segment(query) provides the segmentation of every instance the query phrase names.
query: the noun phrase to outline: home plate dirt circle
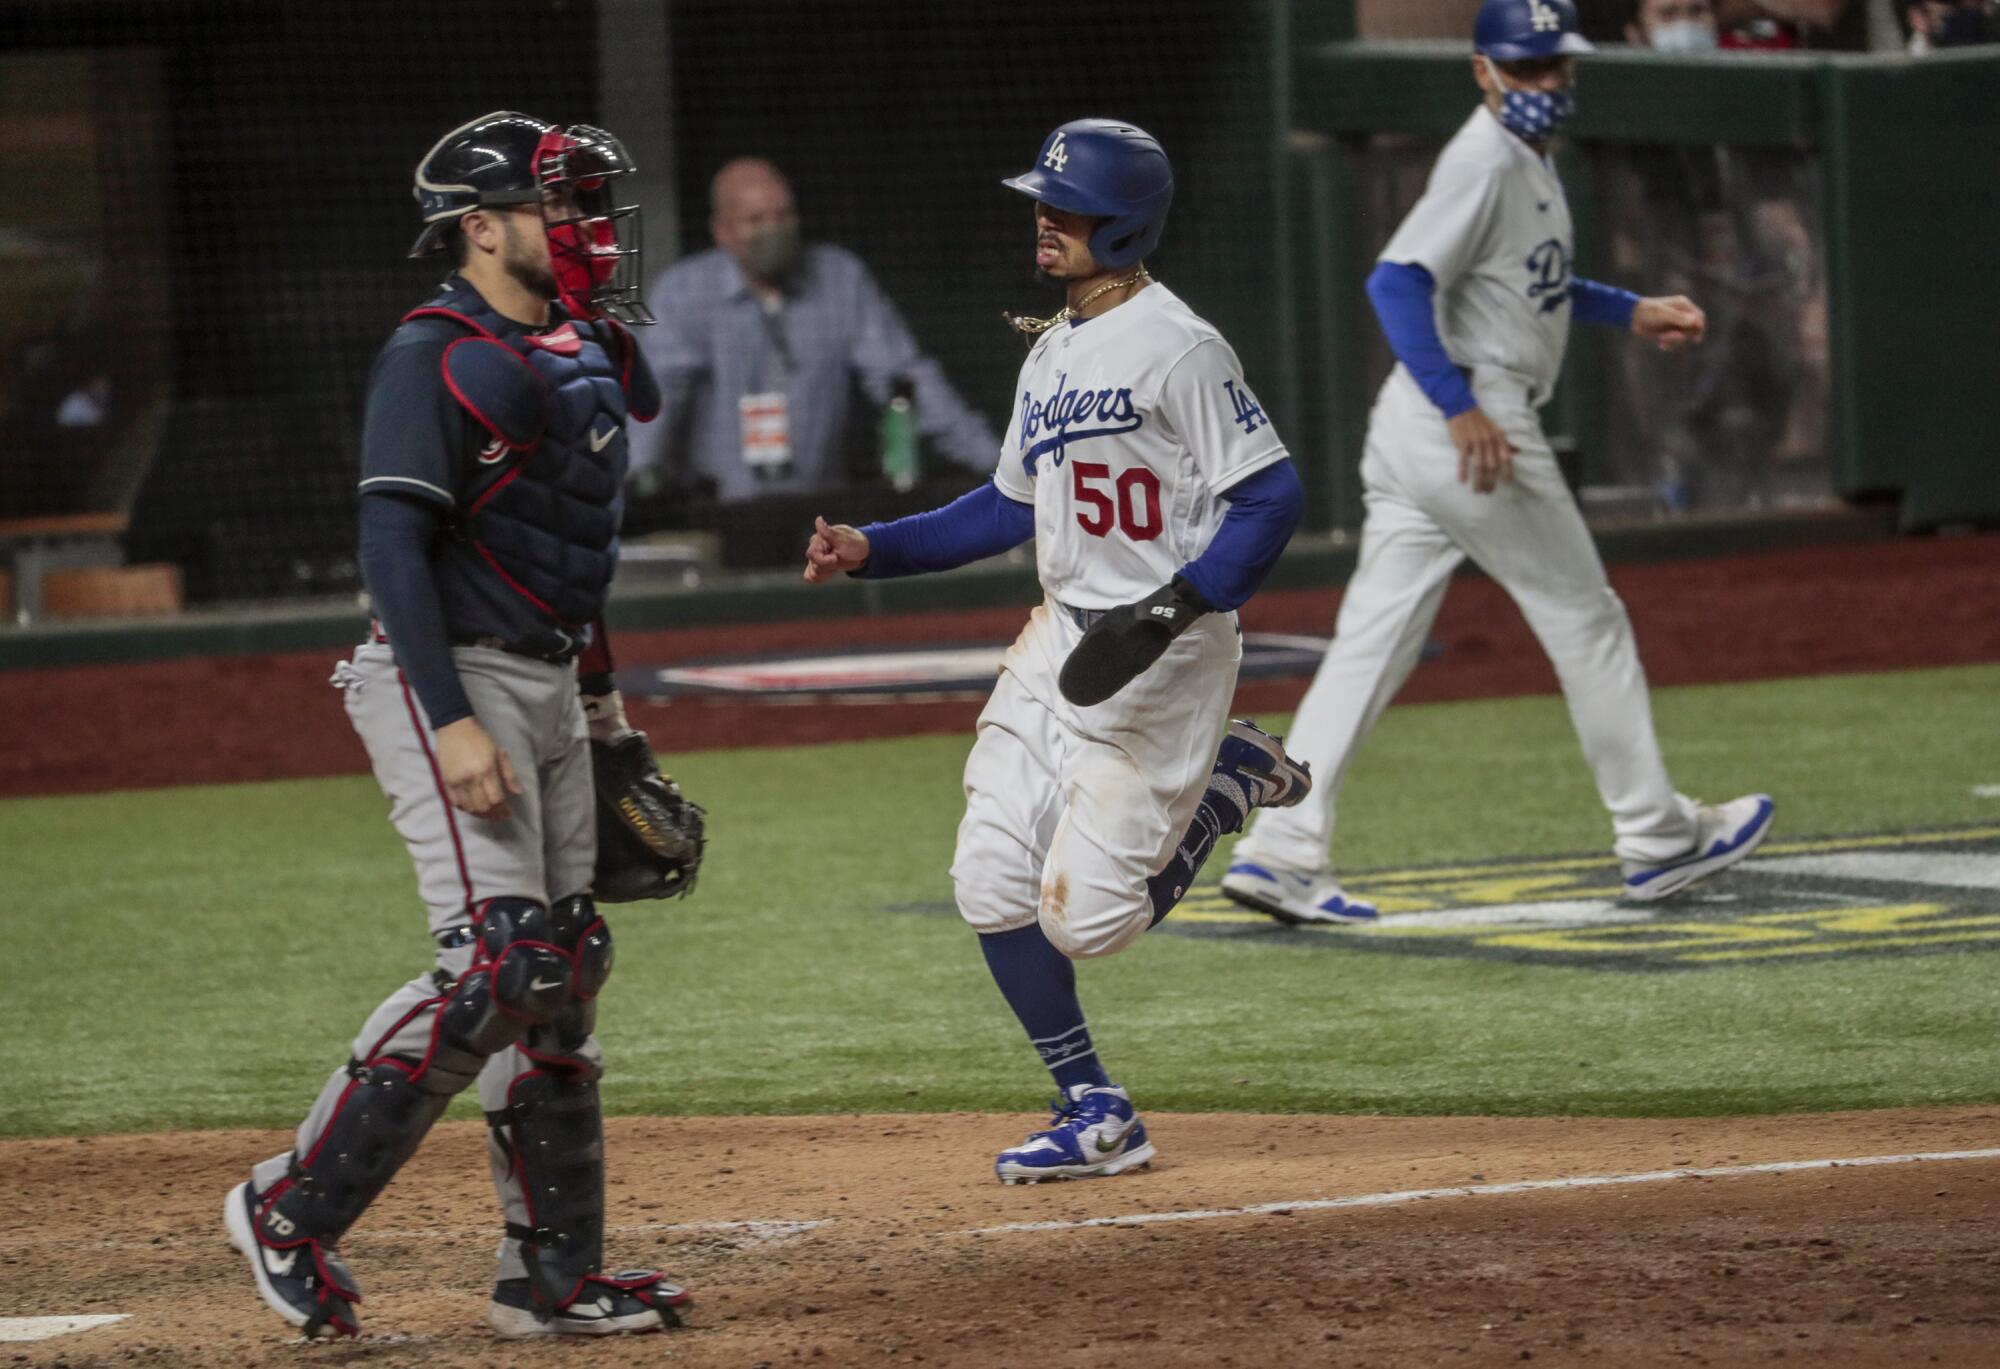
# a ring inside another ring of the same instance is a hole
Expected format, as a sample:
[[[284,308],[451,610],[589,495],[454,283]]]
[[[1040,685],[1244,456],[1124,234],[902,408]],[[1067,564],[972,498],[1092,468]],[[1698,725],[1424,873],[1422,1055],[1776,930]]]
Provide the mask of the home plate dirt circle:
[[[0,1350],[6,1364],[294,1365],[302,1362],[467,1366],[501,1363],[750,1365],[923,1363],[972,1366],[1145,1364],[1765,1364],[1785,1356],[1816,1364],[1993,1364],[2000,1349],[2000,1109],[1960,1108],[1724,1119],[1371,1118],[1148,1113],[1161,1158],[1152,1170],[1103,1181],[1005,1188],[991,1178],[990,1155],[1036,1119],[970,1114],[752,1118],[618,1118],[609,1123],[611,1264],[663,1266],[696,1290],[687,1327],[665,1336],[499,1348],[479,1321],[498,1231],[477,1124],[443,1125],[342,1247],[366,1294],[360,1342],[304,1346],[262,1306],[214,1217],[221,1193],[285,1135],[245,1131],[48,1139],[0,1143],[0,1318],[123,1318]]]

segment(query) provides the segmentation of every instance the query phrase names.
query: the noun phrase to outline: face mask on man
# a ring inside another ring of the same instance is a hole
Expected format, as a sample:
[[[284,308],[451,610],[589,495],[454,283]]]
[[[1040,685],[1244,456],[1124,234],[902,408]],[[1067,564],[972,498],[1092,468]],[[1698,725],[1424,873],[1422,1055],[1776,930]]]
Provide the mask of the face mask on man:
[[[788,275],[796,263],[802,249],[802,234],[797,222],[766,227],[748,236],[744,244],[745,265],[750,274],[763,281],[778,281]]]
[[[1658,52],[1687,54],[1715,51],[1718,45],[1717,32],[1713,26],[1692,19],[1662,24],[1652,29],[1650,39],[1652,48]]]
[[[1544,142],[1561,130],[1574,112],[1575,104],[1573,93],[1566,88],[1553,91],[1521,90],[1508,87],[1496,64],[1487,58],[1488,72],[1504,92],[1498,118],[1503,127],[1523,140],[1535,143]]]

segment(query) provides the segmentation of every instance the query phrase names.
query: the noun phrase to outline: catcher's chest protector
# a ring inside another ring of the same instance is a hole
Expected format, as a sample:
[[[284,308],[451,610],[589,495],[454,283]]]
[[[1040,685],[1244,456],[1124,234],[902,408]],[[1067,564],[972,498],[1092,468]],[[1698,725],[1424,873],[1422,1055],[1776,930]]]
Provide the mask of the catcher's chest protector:
[[[438,298],[405,318],[446,317],[467,333],[447,346],[442,362],[445,384],[488,439],[471,459],[459,509],[464,532],[481,555],[514,589],[559,623],[576,628],[600,617],[616,561],[627,461],[626,418],[650,419],[660,406],[657,385],[628,332],[611,320],[567,321],[541,334],[526,334],[490,309],[476,291],[453,282]]]

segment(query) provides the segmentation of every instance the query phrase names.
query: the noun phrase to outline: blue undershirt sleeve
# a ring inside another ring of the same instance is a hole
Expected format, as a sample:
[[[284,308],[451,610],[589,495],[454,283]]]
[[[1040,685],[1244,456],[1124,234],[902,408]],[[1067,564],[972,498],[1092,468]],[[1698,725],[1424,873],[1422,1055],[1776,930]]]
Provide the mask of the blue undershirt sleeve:
[[[1034,508],[1009,497],[990,481],[942,508],[884,523],[869,524],[860,530],[870,541],[870,557],[854,575],[866,579],[889,578],[946,570],[1005,552],[1034,538]]]
[[[1423,266],[1382,261],[1367,280],[1366,289],[1381,326],[1395,355],[1407,368],[1425,395],[1449,420],[1478,406],[1467,380],[1446,351],[1437,330],[1433,308],[1434,278]]]
[[[429,548],[444,524],[442,510],[418,498],[371,492],[360,499],[360,562],[375,614],[384,628],[399,667],[422,705],[433,730],[474,714],[451,657],[443,608],[430,565]]]
[[[1221,493],[1228,506],[1223,522],[1203,552],[1180,573],[1215,610],[1230,611],[1242,605],[1257,591],[1282,553],[1303,514],[1304,493],[1292,462],[1288,458],[1260,469]]]
[[[1571,285],[1572,318],[1577,321],[1625,330],[1630,330],[1633,315],[1640,297],[1632,292],[1584,278],[1572,278]]]

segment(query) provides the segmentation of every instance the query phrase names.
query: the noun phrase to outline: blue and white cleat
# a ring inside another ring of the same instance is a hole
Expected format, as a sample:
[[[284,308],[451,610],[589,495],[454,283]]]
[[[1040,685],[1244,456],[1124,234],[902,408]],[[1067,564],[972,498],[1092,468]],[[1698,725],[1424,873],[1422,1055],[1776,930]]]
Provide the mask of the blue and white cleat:
[[[1720,805],[1698,805],[1696,842],[1687,853],[1661,863],[1623,861],[1624,898],[1635,901],[1657,900],[1678,891],[1694,881],[1747,858],[1768,833],[1774,816],[1774,801],[1766,794],[1751,794]]]
[[[1023,1144],[1001,1152],[996,1161],[996,1174],[1004,1184],[1033,1183],[1045,1180],[1108,1177],[1148,1165],[1156,1152],[1123,1087],[1077,1084],[1052,1103],[1053,1127],[1033,1134]]]
[[[1229,866],[1221,882],[1222,892],[1233,901],[1289,925],[1345,925],[1372,924],[1379,920],[1376,906],[1350,897],[1330,874],[1301,872],[1249,860],[1237,860]]]
[[[1305,798],[1313,784],[1309,765],[1286,755],[1281,738],[1264,732],[1246,720],[1231,720],[1219,747],[1214,769],[1229,772],[1244,783],[1254,808],[1279,808],[1293,806]]]

